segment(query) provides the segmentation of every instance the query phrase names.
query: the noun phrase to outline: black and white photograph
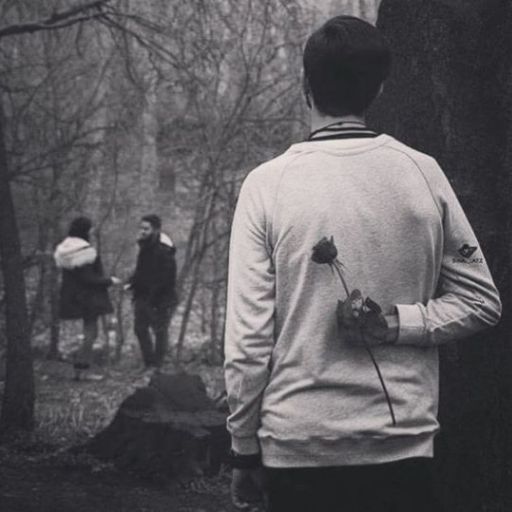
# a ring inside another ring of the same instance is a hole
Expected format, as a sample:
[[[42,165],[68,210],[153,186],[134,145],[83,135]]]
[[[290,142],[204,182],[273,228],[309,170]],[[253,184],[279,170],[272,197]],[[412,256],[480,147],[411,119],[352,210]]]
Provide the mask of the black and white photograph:
[[[0,0],[0,512],[512,512],[512,1],[499,0]]]

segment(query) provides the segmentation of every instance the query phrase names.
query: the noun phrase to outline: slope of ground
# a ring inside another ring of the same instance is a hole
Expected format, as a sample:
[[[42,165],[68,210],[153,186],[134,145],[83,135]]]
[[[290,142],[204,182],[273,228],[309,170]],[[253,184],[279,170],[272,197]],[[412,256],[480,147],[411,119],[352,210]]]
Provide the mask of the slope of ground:
[[[0,447],[0,512],[7,512],[228,512],[232,510],[229,498],[229,471],[225,468],[216,477],[199,477],[183,481],[148,479],[146,475],[118,471],[111,465],[102,463],[86,455],[71,455],[67,449],[83,443],[110,423],[121,402],[137,388],[148,384],[150,375],[136,367],[138,362],[131,356],[115,367],[97,367],[94,380],[74,382],[70,363],[37,360],[35,370],[37,385],[36,431],[30,439],[25,439]],[[219,367],[190,363],[187,367],[188,372],[200,374],[213,398],[222,391],[222,373]]]

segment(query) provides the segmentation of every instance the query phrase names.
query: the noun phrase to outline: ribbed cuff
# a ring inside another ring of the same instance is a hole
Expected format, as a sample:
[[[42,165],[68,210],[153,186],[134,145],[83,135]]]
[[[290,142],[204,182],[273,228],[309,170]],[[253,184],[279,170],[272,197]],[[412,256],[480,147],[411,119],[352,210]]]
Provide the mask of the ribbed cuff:
[[[258,438],[256,436],[246,437],[240,437],[232,436],[231,446],[232,450],[239,454],[244,455],[251,455],[257,453],[259,453],[260,449]]]
[[[249,455],[244,455],[234,452],[232,449],[229,455],[229,461],[232,468],[235,469],[251,470],[259,468],[262,466],[262,459],[261,452]]]
[[[421,308],[417,303],[413,305],[396,305],[396,309],[398,313],[399,321],[399,327],[398,338],[395,344],[402,345],[400,344],[423,345],[426,343],[426,331],[425,324]]]

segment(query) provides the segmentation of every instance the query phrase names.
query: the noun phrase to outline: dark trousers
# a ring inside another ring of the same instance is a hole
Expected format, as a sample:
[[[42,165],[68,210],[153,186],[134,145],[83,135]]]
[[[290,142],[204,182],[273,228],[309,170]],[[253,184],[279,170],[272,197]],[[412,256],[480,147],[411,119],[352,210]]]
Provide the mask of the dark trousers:
[[[268,502],[268,512],[440,512],[441,508],[434,489],[432,470],[432,459],[424,458],[414,458],[390,463],[375,465],[338,467],[267,469]]]
[[[134,327],[135,333],[138,339],[144,363],[147,367],[154,366],[158,367],[162,365],[168,349],[169,341],[168,331],[173,309],[171,305],[166,303],[155,306],[150,304],[149,301],[143,298],[137,298],[134,303],[135,317],[135,323]],[[154,336],[154,343],[152,337],[150,330]]]

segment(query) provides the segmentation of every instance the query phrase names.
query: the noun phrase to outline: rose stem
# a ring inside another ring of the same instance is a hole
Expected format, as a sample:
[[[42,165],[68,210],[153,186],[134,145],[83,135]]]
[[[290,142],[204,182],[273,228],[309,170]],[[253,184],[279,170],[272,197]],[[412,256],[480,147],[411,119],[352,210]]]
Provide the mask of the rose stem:
[[[347,296],[347,299],[350,295],[350,293],[347,285],[340,269],[338,266],[338,261],[335,261],[332,265],[335,269],[341,281]]]
[[[393,426],[396,426],[396,420],[392,404],[383,378],[380,369],[372,351],[370,347],[365,340],[364,335],[361,330],[362,338],[366,349],[372,361],[375,368],[381,384],[382,388],[384,392],[392,420]]]
[[[379,379],[387,402],[391,417],[393,426],[396,426],[396,420],[391,400],[378,364],[370,347],[367,343],[361,329],[361,335],[365,348],[369,355],[376,370]],[[348,299],[350,295],[346,282],[339,267],[340,262],[337,260],[332,264],[331,268],[334,267],[340,279],[345,291]]]

